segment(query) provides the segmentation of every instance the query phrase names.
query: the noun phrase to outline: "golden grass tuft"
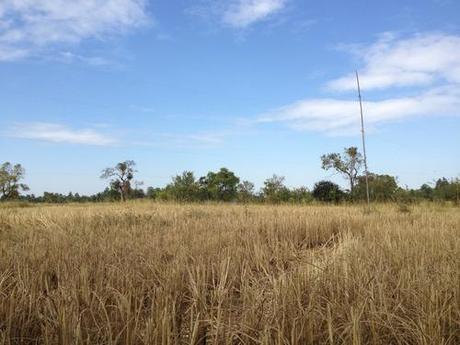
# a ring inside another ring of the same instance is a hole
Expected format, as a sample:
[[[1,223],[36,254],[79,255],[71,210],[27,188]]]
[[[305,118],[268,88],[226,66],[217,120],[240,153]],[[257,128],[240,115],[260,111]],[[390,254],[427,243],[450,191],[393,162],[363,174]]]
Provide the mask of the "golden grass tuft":
[[[181,205],[135,202],[123,204],[99,204],[0,208],[0,344],[383,344],[460,345],[460,212],[454,207],[413,206],[410,213],[399,211],[398,206],[380,205],[367,215],[360,206]]]

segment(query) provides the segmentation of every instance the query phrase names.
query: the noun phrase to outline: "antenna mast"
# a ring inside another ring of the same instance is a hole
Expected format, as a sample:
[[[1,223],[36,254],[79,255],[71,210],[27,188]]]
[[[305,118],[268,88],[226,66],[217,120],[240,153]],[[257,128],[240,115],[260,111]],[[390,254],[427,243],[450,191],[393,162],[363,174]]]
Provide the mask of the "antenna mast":
[[[360,106],[361,126],[362,142],[364,161],[365,173],[366,189],[367,203],[369,209],[370,207],[370,197],[369,192],[368,171],[367,160],[365,142],[365,132],[364,125],[363,112],[362,101],[360,85],[358,73],[358,71],[356,71],[356,77],[358,90],[359,102]]]

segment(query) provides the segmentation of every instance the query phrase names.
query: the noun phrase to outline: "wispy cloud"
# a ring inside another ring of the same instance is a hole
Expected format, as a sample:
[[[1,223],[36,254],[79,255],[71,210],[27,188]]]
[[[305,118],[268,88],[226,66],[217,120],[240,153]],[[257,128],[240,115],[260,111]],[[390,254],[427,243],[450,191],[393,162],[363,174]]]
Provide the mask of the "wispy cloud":
[[[419,116],[460,116],[460,36],[437,34],[420,34],[410,38],[398,39],[393,35],[387,34],[370,46],[354,46],[352,53],[357,54],[363,64],[360,75],[361,83],[365,93],[374,89],[384,89],[391,93],[395,91],[401,96],[374,100],[366,97],[364,104],[367,125],[373,129],[384,123]],[[281,122],[294,129],[315,131],[333,135],[347,135],[356,133],[359,129],[359,106],[355,97],[342,98],[328,97],[326,98],[304,99],[268,112],[258,117],[258,123]],[[356,91],[356,81],[354,73],[326,83],[326,91]],[[404,85],[409,88],[401,89]]]
[[[104,146],[112,145],[116,143],[116,140],[110,136],[99,132],[91,128],[79,129],[73,129],[60,124],[48,123],[28,123],[26,124],[19,124],[10,129],[6,134],[7,136],[11,137],[34,140],[58,143],[65,143],[85,145]]]
[[[61,53],[56,56],[56,60],[68,63],[82,63],[87,64],[93,66],[113,66],[114,64],[113,62],[103,57],[97,56],[87,56],[66,51]]]
[[[245,28],[252,24],[265,19],[283,9],[286,4],[286,0],[237,0],[231,2],[224,12],[222,19],[224,23],[237,28]]]
[[[322,99],[306,99],[280,108],[263,115],[259,119],[259,123],[278,122],[286,123],[290,127],[297,130],[308,130],[320,132],[332,135],[347,135],[357,133],[360,128],[359,106],[356,100],[347,100],[330,98]],[[404,119],[417,116],[460,115],[460,90],[441,87],[417,95],[376,101],[366,101],[363,105],[366,116],[366,125],[371,128],[386,122]]]
[[[426,86],[438,82],[460,83],[460,36],[448,35],[439,34],[421,34],[405,39],[398,39],[394,34],[385,34],[375,43],[369,46],[352,45],[349,52],[356,55],[363,66],[360,70],[360,78],[364,87],[368,90],[373,89],[383,89],[391,87]],[[339,91],[355,90],[356,86],[356,81],[353,73],[328,82],[327,87],[332,90]]]
[[[286,7],[288,0],[199,0],[197,6],[196,4],[187,10],[188,13],[197,16],[219,22],[223,25],[239,29],[244,29],[258,22],[268,19],[278,13]]]
[[[0,60],[16,60],[62,44],[76,44],[86,39],[103,39],[110,36],[122,33],[129,29],[145,24],[148,20],[146,12],[147,0],[141,0],[57,0],[2,0],[0,4]]]

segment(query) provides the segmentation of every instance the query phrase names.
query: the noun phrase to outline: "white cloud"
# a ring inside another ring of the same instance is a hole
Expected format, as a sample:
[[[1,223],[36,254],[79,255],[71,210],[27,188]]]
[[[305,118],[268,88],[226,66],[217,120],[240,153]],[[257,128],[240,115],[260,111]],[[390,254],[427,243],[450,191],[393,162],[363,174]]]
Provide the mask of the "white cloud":
[[[212,20],[217,18],[222,24],[236,28],[243,29],[257,22],[267,19],[286,7],[288,0],[197,0],[198,3],[187,9],[187,12],[192,15]]]
[[[365,90],[382,89],[393,87],[424,86],[431,85],[438,82],[460,83],[460,36],[437,34],[425,34],[403,39],[398,39],[393,35],[387,34],[375,43],[369,46],[353,46],[351,52],[355,54],[363,65],[360,71],[360,77],[362,85]],[[353,73],[328,82],[327,87],[332,90],[339,91],[356,90],[356,81]]]
[[[83,40],[92,38],[99,39],[126,31],[128,29],[145,24],[147,20],[146,9],[146,0],[9,0],[1,0],[0,5],[0,60],[15,60],[34,53],[42,49],[52,47],[58,44],[77,44]]]
[[[244,28],[256,22],[263,20],[284,8],[286,4],[286,0],[236,0],[231,2],[224,12],[223,17],[223,22],[231,26],[239,28]]]
[[[49,123],[32,123],[28,124],[17,125],[6,134],[11,137],[35,140],[58,143],[65,143],[86,145],[105,146],[111,145],[116,143],[115,139],[107,135],[98,132],[93,129],[72,129],[64,125]]]
[[[110,61],[102,57],[98,56],[86,56],[78,54],[75,54],[71,52],[65,51],[56,56],[56,60],[68,63],[79,62],[94,66],[109,66],[114,64]]]
[[[351,52],[359,57],[364,64],[360,74],[361,85],[365,96],[372,95],[369,91],[375,89],[385,89],[389,95],[397,93],[397,97],[374,100],[365,97],[364,107],[366,126],[372,129],[384,123],[420,116],[460,116],[460,36],[437,34],[420,34],[410,38],[398,39],[393,35],[387,34],[371,46],[355,46]],[[355,96],[345,99],[333,97],[301,100],[259,116],[257,122],[282,122],[295,129],[315,131],[333,135],[347,135],[357,133],[360,129],[360,116],[358,98]],[[326,89],[336,91],[356,91],[356,78],[354,73],[326,83]]]
[[[332,135],[346,135],[358,133],[360,126],[360,118],[359,105],[356,100],[343,100],[331,98],[322,99],[305,99],[270,112],[260,117],[258,121],[262,123],[271,122],[285,122],[289,127],[299,130],[308,130],[326,133]],[[367,101],[363,103],[367,128],[373,128],[383,123],[418,116],[460,115],[460,90],[456,88],[440,87],[415,96],[402,97],[376,101]]]

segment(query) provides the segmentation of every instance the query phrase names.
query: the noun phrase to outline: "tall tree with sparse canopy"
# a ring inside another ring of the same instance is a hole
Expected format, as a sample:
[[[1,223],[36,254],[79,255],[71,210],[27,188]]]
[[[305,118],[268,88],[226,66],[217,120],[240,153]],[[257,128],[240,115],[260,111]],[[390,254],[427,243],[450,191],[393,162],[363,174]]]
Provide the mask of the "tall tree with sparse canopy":
[[[111,178],[111,187],[115,190],[117,190],[120,194],[121,201],[126,201],[128,195],[131,189],[131,182],[134,177],[134,173],[137,172],[134,168],[136,164],[131,160],[126,160],[126,161],[118,163],[115,167],[111,168],[107,168],[102,171],[101,178],[106,179]]]
[[[357,147],[348,147],[350,148],[345,148],[343,156],[339,153],[332,153],[321,156],[322,165],[322,169],[326,170],[333,169],[337,172],[343,175],[349,181],[350,191],[352,198],[354,194],[354,189],[358,179],[358,176],[362,168],[364,162],[362,156],[358,151]]]
[[[21,191],[26,191],[30,188],[25,184],[19,182],[24,178],[25,174],[25,169],[19,164],[13,165],[9,162],[4,162],[0,167],[0,199],[14,199],[19,197]]]

